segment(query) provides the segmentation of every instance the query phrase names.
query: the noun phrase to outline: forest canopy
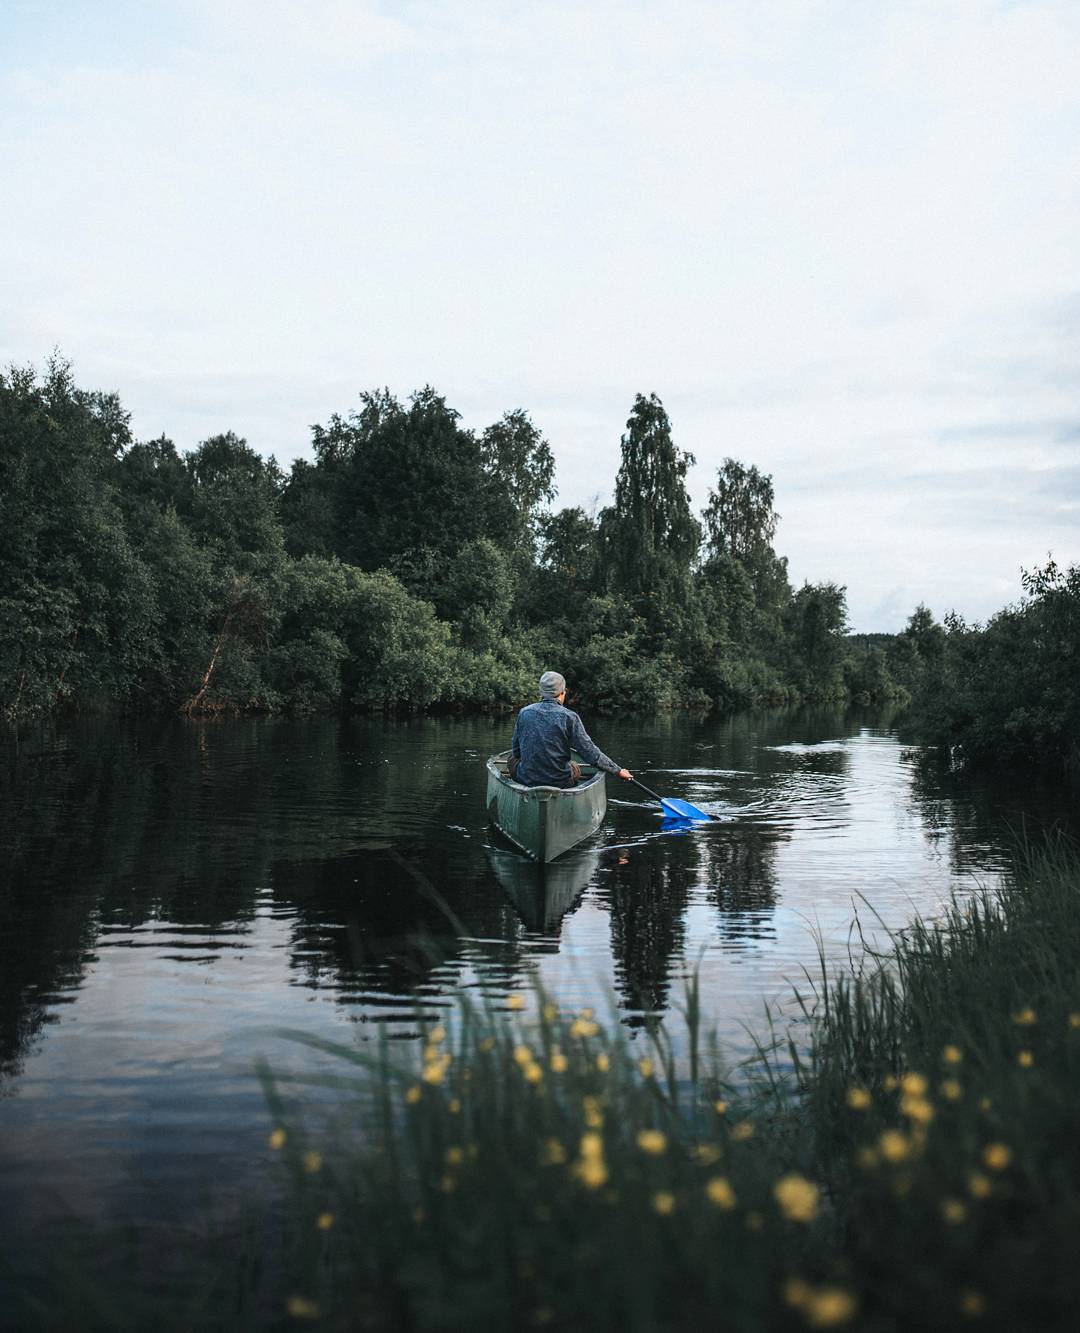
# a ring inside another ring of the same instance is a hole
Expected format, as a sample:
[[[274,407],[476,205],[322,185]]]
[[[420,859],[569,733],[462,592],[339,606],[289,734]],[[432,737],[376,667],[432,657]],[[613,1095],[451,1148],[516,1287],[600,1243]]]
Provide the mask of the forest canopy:
[[[57,356],[41,371],[11,366],[0,378],[0,708],[9,719],[80,709],[165,709],[191,713],[508,708],[534,698],[538,674],[554,664],[569,677],[577,701],[605,709],[735,708],[809,700],[922,698],[926,724],[938,741],[979,755],[1003,728],[1016,754],[1047,745],[1067,760],[1077,720],[1075,672],[1080,574],[1051,567],[1028,576],[1027,601],[979,628],[917,608],[901,635],[849,635],[844,587],[830,582],[791,587],[786,560],[773,547],[779,525],[771,477],[730,456],[717,470],[704,511],[695,516],[685,482],[695,459],[677,445],[663,402],[654,394],[636,396],[626,422],[612,502],[598,513],[558,507],[551,445],[520,407],[477,432],[429,385],[402,402],[385,389],[361,393],[358,408],[312,428],[311,455],[285,471],[231,431],[212,436],[185,454],[166,437],[137,441],[117,395],[78,388],[69,365]],[[1034,640],[1045,646],[1047,688],[1035,699],[1014,670],[1021,715],[993,706],[994,685]]]

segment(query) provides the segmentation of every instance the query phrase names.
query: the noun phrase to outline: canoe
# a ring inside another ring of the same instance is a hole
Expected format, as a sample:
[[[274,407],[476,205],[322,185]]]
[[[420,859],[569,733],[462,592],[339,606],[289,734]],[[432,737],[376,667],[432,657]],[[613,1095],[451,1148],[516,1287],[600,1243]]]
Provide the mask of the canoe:
[[[582,849],[563,856],[555,864],[540,864],[515,850],[487,847],[487,856],[497,880],[527,929],[534,932],[557,937],[564,917],[573,910],[582,894],[595,875],[600,863],[600,852],[595,849]]]
[[[548,786],[528,787],[509,779],[506,766],[511,751],[504,751],[487,760],[487,807],[490,818],[505,836],[535,861],[546,863],[565,853],[599,828],[605,816],[607,803],[605,777],[602,771],[583,766],[583,779],[577,787],[566,789]]]

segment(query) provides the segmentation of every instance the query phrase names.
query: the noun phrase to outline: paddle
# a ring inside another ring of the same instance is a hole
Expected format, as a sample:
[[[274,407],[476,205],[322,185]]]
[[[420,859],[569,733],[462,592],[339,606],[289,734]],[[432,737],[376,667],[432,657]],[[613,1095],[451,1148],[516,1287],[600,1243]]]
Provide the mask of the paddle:
[[[664,810],[671,812],[679,818],[697,820],[713,820],[715,817],[703,811],[686,801],[675,798],[665,798],[657,794],[635,778],[630,778],[631,782],[659,802]]]

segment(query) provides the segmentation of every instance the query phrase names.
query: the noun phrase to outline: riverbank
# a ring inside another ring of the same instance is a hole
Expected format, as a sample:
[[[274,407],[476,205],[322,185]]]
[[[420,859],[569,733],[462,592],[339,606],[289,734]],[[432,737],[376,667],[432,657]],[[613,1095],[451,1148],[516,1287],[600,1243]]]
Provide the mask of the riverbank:
[[[489,1008],[462,1002],[453,1032],[429,1024],[411,1063],[384,1045],[374,1061],[349,1046],[318,1045],[341,1060],[340,1088],[353,1086],[347,1114],[334,1131],[306,1129],[294,1088],[263,1073],[276,1122],[265,1151],[281,1155],[289,1202],[281,1229],[218,1237],[213,1258],[177,1278],[158,1323],[207,1328],[313,1327],[391,1329],[528,1328],[692,1329],[709,1324],[743,1331],[843,1326],[862,1329],[1071,1328],[1080,1279],[1071,1257],[1080,1203],[1080,1147],[1073,1129],[1080,1079],[1080,858],[1059,844],[1027,855],[1002,890],[958,906],[937,926],[911,926],[887,959],[862,958],[859,970],[806,999],[806,1027],[741,1070],[722,1070],[693,984],[686,995],[681,1059],[662,1026],[630,1043],[620,1025],[515,995]],[[51,1283],[30,1327],[71,1327],[74,1300],[89,1310],[82,1287]],[[119,1327],[114,1287],[106,1327]]]

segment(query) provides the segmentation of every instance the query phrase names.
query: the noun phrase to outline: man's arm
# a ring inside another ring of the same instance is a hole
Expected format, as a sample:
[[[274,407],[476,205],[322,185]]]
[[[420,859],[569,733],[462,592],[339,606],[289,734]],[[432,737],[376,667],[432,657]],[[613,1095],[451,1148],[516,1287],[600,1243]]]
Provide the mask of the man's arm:
[[[625,771],[598,748],[588,735],[578,715],[570,710],[567,710],[570,720],[570,738],[571,748],[579,754],[585,762],[613,774],[622,775]]]
[[[511,747],[511,752],[514,757],[520,760],[521,754],[520,731],[520,720],[516,719],[515,724]]]

